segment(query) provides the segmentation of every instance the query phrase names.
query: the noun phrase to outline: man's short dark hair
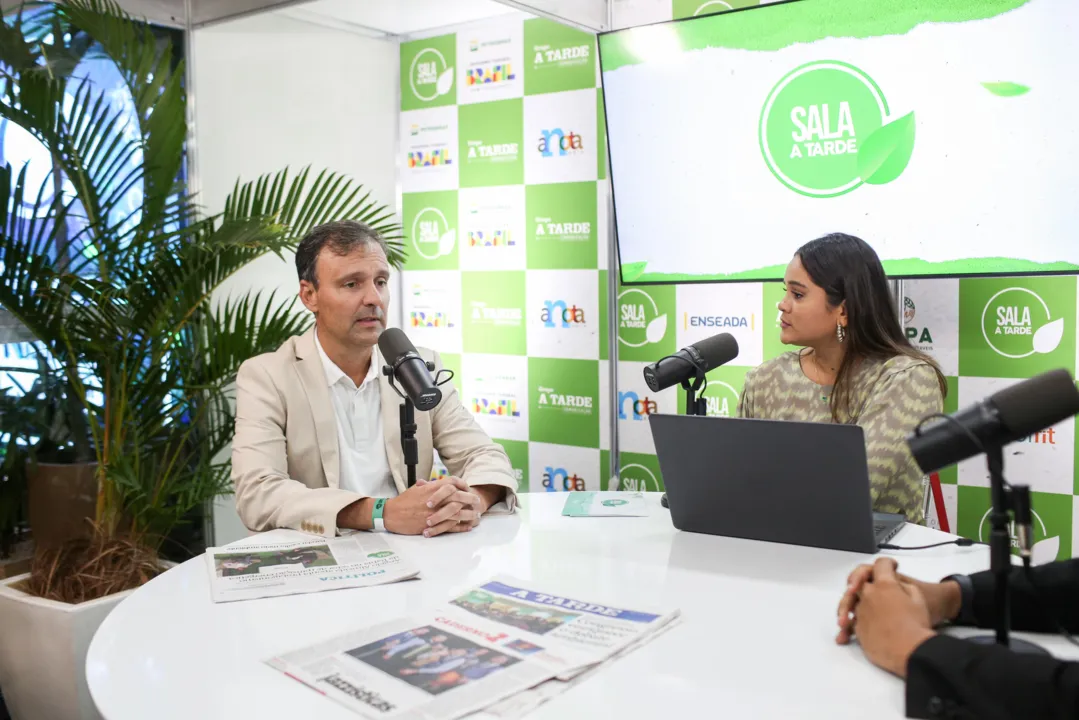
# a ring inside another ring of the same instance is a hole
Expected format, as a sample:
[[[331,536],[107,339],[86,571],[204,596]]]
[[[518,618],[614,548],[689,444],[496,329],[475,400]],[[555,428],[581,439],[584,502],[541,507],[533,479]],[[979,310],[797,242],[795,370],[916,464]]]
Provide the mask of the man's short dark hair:
[[[327,222],[312,229],[300,242],[297,248],[295,259],[298,276],[301,281],[306,280],[317,288],[316,262],[324,246],[339,256],[346,256],[358,247],[377,243],[388,256],[388,247],[381,235],[371,227],[361,222],[347,220]]]

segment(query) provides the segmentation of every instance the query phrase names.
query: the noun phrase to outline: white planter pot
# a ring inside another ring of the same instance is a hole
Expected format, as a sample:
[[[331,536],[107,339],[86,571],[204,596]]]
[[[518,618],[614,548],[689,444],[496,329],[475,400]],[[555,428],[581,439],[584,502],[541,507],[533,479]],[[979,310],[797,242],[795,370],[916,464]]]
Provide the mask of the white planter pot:
[[[30,596],[12,587],[28,577],[28,574],[0,581],[0,682],[5,702],[13,720],[97,720],[101,718],[93,702],[87,684],[85,666],[87,651],[94,634],[107,616],[132,590],[75,605]]]

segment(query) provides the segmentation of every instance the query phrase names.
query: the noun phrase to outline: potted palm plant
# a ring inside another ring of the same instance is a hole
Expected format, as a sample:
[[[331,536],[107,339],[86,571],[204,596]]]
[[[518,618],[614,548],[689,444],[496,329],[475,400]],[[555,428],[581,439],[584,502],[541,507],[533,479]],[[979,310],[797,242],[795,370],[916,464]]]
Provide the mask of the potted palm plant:
[[[31,574],[0,583],[0,680],[9,709],[15,718],[70,718],[95,716],[85,683],[85,652],[100,622],[125,595],[164,571],[160,544],[191,512],[230,490],[228,452],[234,417],[230,394],[237,369],[246,358],[274,349],[309,324],[294,302],[269,291],[215,295],[223,281],[260,255],[286,252],[313,226],[330,219],[356,219],[370,224],[392,240],[391,263],[399,266],[403,258],[400,229],[389,210],[371,200],[359,185],[332,172],[301,172],[292,179],[287,170],[235,186],[221,213],[205,215],[184,184],[185,115],[184,66],[168,38],[123,13],[111,0],[71,0],[22,13],[0,27],[0,117],[28,131],[47,151],[46,182],[31,183],[27,167],[0,166],[0,305],[25,326],[64,382],[64,395],[78,406],[71,416],[73,435],[86,438],[86,449],[76,460],[92,468],[95,491],[91,533],[37,553]],[[98,87],[80,68],[88,58],[109,60],[118,72],[126,102],[117,108],[114,89]]]

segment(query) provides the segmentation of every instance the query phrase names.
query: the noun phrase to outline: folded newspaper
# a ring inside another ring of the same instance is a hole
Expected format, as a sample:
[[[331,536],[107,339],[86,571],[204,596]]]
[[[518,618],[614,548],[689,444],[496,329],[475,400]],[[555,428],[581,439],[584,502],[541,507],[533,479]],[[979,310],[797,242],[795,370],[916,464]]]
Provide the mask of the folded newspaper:
[[[416,577],[420,571],[391,548],[382,535],[363,533],[336,538],[284,543],[268,543],[229,548],[208,548],[206,554],[211,581],[212,599],[217,603],[385,584]]]
[[[490,716],[508,719],[519,717],[587,676],[598,665],[651,639],[678,618],[679,613],[634,610],[551,594],[546,589],[502,575],[430,610],[349,633],[266,661],[270,666],[367,718],[450,720],[490,708]]]

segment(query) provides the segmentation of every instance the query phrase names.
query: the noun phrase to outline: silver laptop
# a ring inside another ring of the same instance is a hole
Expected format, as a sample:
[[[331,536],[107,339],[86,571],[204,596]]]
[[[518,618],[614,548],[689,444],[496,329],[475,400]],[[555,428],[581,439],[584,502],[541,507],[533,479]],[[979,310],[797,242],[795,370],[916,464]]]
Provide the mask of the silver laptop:
[[[654,414],[649,419],[674,527],[684,531],[873,554],[897,533],[906,520],[902,515],[873,513],[863,430],[855,425]]]

